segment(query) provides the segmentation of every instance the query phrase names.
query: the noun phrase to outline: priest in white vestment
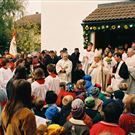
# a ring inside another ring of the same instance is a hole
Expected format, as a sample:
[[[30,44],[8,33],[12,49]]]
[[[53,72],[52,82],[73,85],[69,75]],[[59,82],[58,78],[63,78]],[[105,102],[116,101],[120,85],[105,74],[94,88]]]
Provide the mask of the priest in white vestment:
[[[133,92],[135,95],[135,53],[133,49],[134,48],[129,48],[127,54],[128,52],[128,57],[125,62],[128,68],[129,73],[129,77],[127,80],[123,80],[128,84],[128,87],[127,92],[132,94]]]
[[[101,53],[102,52],[98,51],[96,53],[95,51],[94,60],[88,71],[92,78],[92,82],[94,86],[95,83],[98,83],[102,85],[103,86],[107,85],[103,83],[106,83],[105,75],[107,75],[109,71],[108,70],[108,69],[103,66],[103,63],[101,59]]]
[[[58,75],[61,82],[67,82],[65,83],[71,82],[71,75],[72,67],[72,63],[68,58],[68,53],[66,52],[64,52],[62,56],[62,59],[57,62],[56,67],[56,71]]]

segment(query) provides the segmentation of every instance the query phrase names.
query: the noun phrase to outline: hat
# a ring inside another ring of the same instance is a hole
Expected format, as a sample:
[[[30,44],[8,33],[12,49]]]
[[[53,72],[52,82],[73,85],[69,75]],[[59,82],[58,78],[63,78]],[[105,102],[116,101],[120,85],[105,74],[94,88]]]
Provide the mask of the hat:
[[[47,131],[48,131],[47,135],[59,135],[63,133],[64,131],[64,127],[61,126],[57,124],[52,124],[48,126]]]
[[[71,107],[72,108],[71,111],[73,118],[78,119],[82,118],[84,115],[84,104],[82,100],[78,98],[76,99],[72,102]]]
[[[85,99],[85,103],[86,107],[91,108],[93,108],[95,105],[95,99],[91,96],[90,96]]]
[[[124,92],[120,90],[118,90],[114,92],[114,97],[117,99],[121,99],[121,101],[124,97]]]
[[[69,95],[65,96],[62,100],[62,104],[65,106],[72,102],[73,101],[73,97],[74,96]]]
[[[102,87],[101,84],[95,83],[94,87],[96,87],[100,89],[100,91]]]
[[[101,53],[102,55],[102,51],[100,50],[96,50],[94,56],[94,57],[98,57],[101,58],[102,57]]]
[[[70,92],[74,90],[74,86],[73,83],[70,82],[66,84],[66,90]]]
[[[68,51],[68,49],[67,48],[63,48],[63,51]]]
[[[100,92],[99,88],[95,87],[93,87],[90,92],[91,95],[94,96],[98,96]]]
[[[46,110],[45,115],[47,119],[52,120],[53,120],[54,117],[57,116],[57,115],[59,111],[57,107],[58,106],[51,105],[53,106],[51,106]]]
[[[47,91],[46,95],[46,99],[45,100],[47,104],[52,104],[56,103],[57,99],[57,94],[53,91]]]

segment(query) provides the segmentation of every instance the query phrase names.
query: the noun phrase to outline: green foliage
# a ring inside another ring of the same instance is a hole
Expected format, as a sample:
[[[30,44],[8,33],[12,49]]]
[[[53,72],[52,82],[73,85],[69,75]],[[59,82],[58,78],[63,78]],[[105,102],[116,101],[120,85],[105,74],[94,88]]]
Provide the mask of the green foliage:
[[[31,22],[27,22],[25,25],[17,26],[16,28],[17,36],[16,40],[17,42],[17,46],[18,52],[24,51],[22,52],[30,53],[36,51],[40,51],[41,41],[41,28],[40,24],[36,24]]]
[[[0,47],[1,45],[4,52],[4,49],[7,49],[10,43],[11,37],[12,34],[10,33],[12,33],[14,29],[14,25],[13,25],[16,18],[22,16],[23,14],[24,8],[23,3],[24,5],[24,0],[0,0]]]

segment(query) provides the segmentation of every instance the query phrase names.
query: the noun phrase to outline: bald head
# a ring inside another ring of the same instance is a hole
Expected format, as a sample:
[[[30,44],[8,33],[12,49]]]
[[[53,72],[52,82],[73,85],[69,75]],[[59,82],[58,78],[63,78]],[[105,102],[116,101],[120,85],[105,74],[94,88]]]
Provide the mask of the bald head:
[[[127,53],[128,55],[128,57],[132,57],[135,53],[134,49],[133,48],[129,48]]]

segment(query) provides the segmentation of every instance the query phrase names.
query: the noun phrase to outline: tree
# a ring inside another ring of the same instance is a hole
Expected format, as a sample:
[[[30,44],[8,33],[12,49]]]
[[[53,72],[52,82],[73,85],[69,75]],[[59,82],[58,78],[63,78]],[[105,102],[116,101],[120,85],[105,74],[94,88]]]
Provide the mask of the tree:
[[[14,22],[16,19],[17,18],[23,16],[24,11],[25,7],[24,9],[24,2],[26,1],[22,0],[0,0],[0,46],[2,47],[3,51],[9,47],[10,39],[11,41],[11,35],[13,34],[11,34],[14,30]]]
[[[29,21],[23,25],[18,25],[15,27],[17,34],[17,39],[16,37],[17,44],[17,48],[18,52],[21,52],[22,51],[26,53],[30,53],[36,51],[40,51],[41,39],[40,40],[41,36],[41,24],[39,24],[32,22]]]

